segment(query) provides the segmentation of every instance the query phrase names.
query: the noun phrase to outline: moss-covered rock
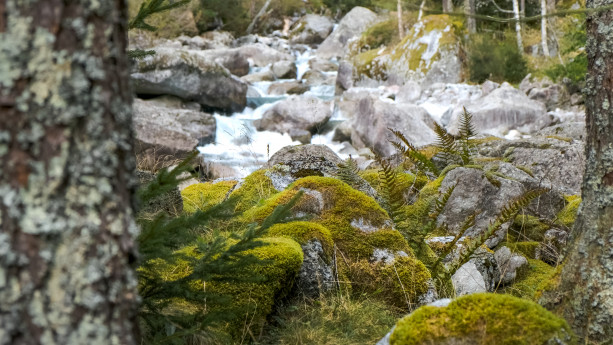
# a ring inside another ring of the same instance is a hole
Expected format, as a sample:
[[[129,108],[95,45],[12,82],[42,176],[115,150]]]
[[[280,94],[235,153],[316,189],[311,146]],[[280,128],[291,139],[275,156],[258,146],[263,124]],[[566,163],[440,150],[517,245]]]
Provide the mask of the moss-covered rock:
[[[251,332],[259,333],[267,315],[272,311],[276,300],[287,294],[291,289],[302,264],[303,254],[300,245],[292,239],[286,238],[263,238],[265,245],[248,251],[266,264],[255,264],[244,268],[245,276],[259,275],[263,278],[263,282],[227,283],[216,282],[208,284],[207,288],[212,292],[232,296],[233,306],[239,309],[248,310],[246,317],[253,320],[250,326]],[[236,327],[244,327],[244,317]]]
[[[375,249],[380,248],[396,251],[410,251],[406,241],[399,232],[393,229],[391,220],[385,210],[380,207],[375,200],[349,186],[345,183],[334,178],[326,177],[310,176],[298,180],[281,193],[273,196],[258,206],[245,212],[242,217],[243,223],[260,222],[270,215],[276,206],[286,203],[302,189],[305,193],[292,210],[294,216],[312,216],[311,221],[322,225],[329,229],[333,240],[340,250],[350,258],[371,258]]]
[[[581,202],[581,197],[578,195],[574,195],[570,196],[565,197],[567,203],[565,207],[557,214],[557,223],[569,229],[573,227],[576,217],[577,211]]]
[[[396,78],[400,78],[405,80],[425,78],[432,82],[456,82],[460,80],[461,67],[457,54],[459,40],[456,32],[460,31],[461,23],[452,21],[448,15],[432,15],[424,17],[419,23],[414,25],[406,36],[395,46],[384,49],[374,49],[364,52],[354,49],[355,53],[352,58],[352,62],[356,68],[356,74],[353,80],[360,80],[364,76],[383,80],[392,75]],[[371,29],[375,32],[385,32],[379,29],[388,28],[390,23],[384,21]]]
[[[262,169],[254,172],[245,178],[239,186],[229,196],[237,198],[236,211],[240,213],[245,211],[255,205],[261,200],[265,199],[278,192],[267,173],[267,169]]]
[[[519,297],[536,301],[536,297],[535,297],[540,285],[551,277],[555,269],[542,261],[533,259],[528,259],[528,265],[524,268],[518,271],[518,276],[513,284],[503,289],[502,292],[510,294]]]
[[[329,259],[331,256],[334,243],[330,231],[325,227],[319,224],[313,222],[299,221],[277,224],[268,229],[267,235],[273,237],[290,237],[301,245],[305,245],[310,241],[314,239],[318,240],[321,244],[326,255]]]
[[[556,316],[535,303],[508,295],[484,294],[467,295],[453,301],[446,307],[424,306],[399,321],[391,335],[390,340],[390,345],[433,344],[497,344],[575,344],[572,333],[566,321]]]
[[[183,208],[186,213],[193,213],[197,211],[205,211],[218,204],[224,201],[230,192],[236,185],[238,181],[222,181],[215,183],[200,183],[191,185],[182,190],[181,194],[183,201]]]
[[[539,218],[530,215],[524,214],[519,214],[514,220],[509,229],[509,232],[520,241],[542,241],[544,237],[545,232],[551,228],[550,226],[540,221]]]

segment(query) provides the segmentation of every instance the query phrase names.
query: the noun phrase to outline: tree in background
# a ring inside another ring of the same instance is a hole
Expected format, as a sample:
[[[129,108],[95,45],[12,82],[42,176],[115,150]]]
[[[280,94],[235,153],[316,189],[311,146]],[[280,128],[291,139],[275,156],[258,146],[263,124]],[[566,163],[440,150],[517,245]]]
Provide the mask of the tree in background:
[[[136,316],[137,308],[136,277],[132,267],[135,256],[134,240],[137,230],[133,217],[132,195],[135,188],[132,123],[132,96],[128,74],[126,9],[124,0],[94,1],[5,0],[0,3],[0,257],[0,344],[75,344],[108,343],[135,344],[137,337]]]
[[[613,100],[613,37],[610,33],[613,28],[613,11],[607,10],[588,14],[586,22],[588,71],[585,90],[586,118],[586,165],[582,189],[582,204],[578,212],[576,222],[571,235],[572,244],[558,279],[558,285],[543,294],[540,303],[564,316],[585,344],[609,344],[613,338],[613,137],[613,108],[610,104]],[[587,0],[587,8],[592,9],[613,4],[612,0]]]

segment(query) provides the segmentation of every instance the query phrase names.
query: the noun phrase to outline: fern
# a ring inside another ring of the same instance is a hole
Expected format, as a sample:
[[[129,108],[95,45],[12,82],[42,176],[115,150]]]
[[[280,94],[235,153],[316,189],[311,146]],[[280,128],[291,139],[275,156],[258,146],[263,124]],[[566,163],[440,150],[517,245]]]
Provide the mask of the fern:
[[[439,153],[438,155],[445,163],[445,165],[451,165],[456,164],[461,165],[463,162],[460,153],[457,149],[456,144],[456,140],[453,135],[449,134],[442,126],[435,122],[435,126],[434,131],[437,136],[437,141],[436,145],[439,149]]]
[[[394,223],[398,226],[407,220],[402,208],[405,203],[403,195],[403,190],[404,190],[397,173],[392,167],[388,160],[386,160],[377,155],[376,154],[375,159],[381,167],[379,173],[382,189],[382,195],[384,202],[384,207],[388,212]]]
[[[457,184],[454,184],[454,185],[450,187],[442,194],[440,198],[435,201],[433,209],[433,212],[429,215],[431,219],[437,219],[440,214],[445,207],[447,203]]]
[[[360,184],[361,177],[358,174],[359,169],[356,161],[351,156],[344,162],[338,164],[338,170],[336,174],[338,178],[342,181],[355,188],[356,186]]]
[[[471,140],[477,133],[475,128],[473,124],[472,114],[467,111],[464,106],[462,116],[460,122],[459,135],[460,153],[460,157],[462,160],[464,166],[470,164],[474,160],[471,158],[473,155],[473,145]]]
[[[456,272],[458,268],[468,261],[476,249],[482,245],[506,223],[515,217],[517,213],[530,204],[535,199],[547,191],[545,189],[536,189],[525,193],[520,197],[504,206],[499,215],[494,219],[483,233],[478,237],[470,241],[463,250],[459,253],[459,257],[457,261],[451,264],[448,268],[448,272],[450,276]]]
[[[401,132],[388,128],[401,142],[393,141],[389,142],[401,153],[404,158],[410,162],[417,168],[418,172],[431,177],[438,176],[440,172],[434,163],[417,149],[413,144],[411,144]]]

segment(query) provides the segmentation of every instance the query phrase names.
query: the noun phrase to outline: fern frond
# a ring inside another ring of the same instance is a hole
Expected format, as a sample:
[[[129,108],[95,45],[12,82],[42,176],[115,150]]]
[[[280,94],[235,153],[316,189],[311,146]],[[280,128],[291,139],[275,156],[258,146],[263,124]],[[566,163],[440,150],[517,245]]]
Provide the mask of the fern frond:
[[[475,224],[476,217],[478,216],[479,212],[475,212],[465,219],[464,223],[463,223],[458,232],[452,241],[446,245],[441,254],[433,265],[431,271],[436,273],[432,275],[438,275],[438,270],[441,263],[451,252],[460,238],[462,238],[468,229],[472,228]],[[455,271],[450,275],[448,271],[444,273],[450,277]]]
[[[393,221],[397,225],[406,220],[406,218],[402,212],[402,208],[405,204],[404,200],[402,184],[395,169],[391,165],[389,161],[377,155],[376,154],[375,159],[381,167],[379,171],[379,176],[382,188],[382,196],[385,203],[384,207],[388,212]]]
[[[457,183],[450,187],[435,201],[433,206],[433,210],[429,217],[433,219],[437,219],[440,214],[447,204],[448,201],[455,188],[457,185]]]
[[[355,188],[355,187],[360,181],[360,177],[358,174],[359,169],[356,161],[350,156],[347,160],[343,162],[338,164],[338,169],[336,173],[337,177],[342,181]]]
[[[439,176],[439,171],[435,164],[427,157],[423,154],[411,143],[408,140],[401,132],[391,128],[387,128],[401,141],[390,141],[391,144],[401,153],[403,157],[414,165],[420,173],[422,173],[427,176],[434,177]]]
[[[468,140],[477,135],[476,127],[474,127],[472,114],[463,106],[463,111],[460,122],[459,135],[461,139]]]
[[[515,200],[510,202],[502,208],[500,214],[494,219],[483,233],[478,237],[469,242],[464,250],[460,252],[459,258],[448,270],[451,276],[457,271],[457,269],[469,260],[474,251],[483,244],[502,227],[502,225],[513,219],[518,212],[529,205],[532,201],[547,191],[546,189],[542,188],[540,189],[532,190],[525,193]]]
[[[445,163],[445,165],[456,164],[461,164],[463,163],[460,157],[460,153],[458,152],[457,147],[456,140],[453,135],[449,134],[442,126],[435,122],[434,125],[435,126],[434,131],[437,137],[437,141],[436,145],[439,149],[438,155]]]
[[[156,54],[154,50],[147,50],[135,49],[133,50],[128,50],[127,53],[128,57],[132,59],[142,59],[147,56]]]

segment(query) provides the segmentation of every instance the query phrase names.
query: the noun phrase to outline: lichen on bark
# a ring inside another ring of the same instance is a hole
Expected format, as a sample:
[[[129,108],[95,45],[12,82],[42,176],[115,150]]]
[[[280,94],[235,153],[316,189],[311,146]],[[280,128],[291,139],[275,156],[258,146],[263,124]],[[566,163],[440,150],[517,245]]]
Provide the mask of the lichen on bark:
[[[571,236],[572,244],[562,269],[559,283],[543,293],[540,302],[566,318],[573,329],[583,339],[579,343],[592,344],[603,344],[613,339],[613,272],[613,134],[613,110],[610,106],[613,93],[613,12],[609,10],[588,14],[586,25],[588,38],[586,48],[588,59],[588,73],[585,86],[587,139],[586,144],[586,164],[582,190],[582,201]],[[613,4],[613,0],[587,0],[587,8],[597,8]]]
[[[124,1],[2,0],[0,4],[0,305],[0,344],[63,344],[136,343],[136,278],[131,266],[135,256],[134,239],[137,229],[133,219],[132,206],[134,160],[132,150],[131,99],[126,52],[126,10]]]

